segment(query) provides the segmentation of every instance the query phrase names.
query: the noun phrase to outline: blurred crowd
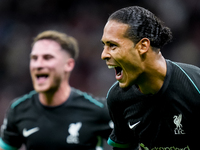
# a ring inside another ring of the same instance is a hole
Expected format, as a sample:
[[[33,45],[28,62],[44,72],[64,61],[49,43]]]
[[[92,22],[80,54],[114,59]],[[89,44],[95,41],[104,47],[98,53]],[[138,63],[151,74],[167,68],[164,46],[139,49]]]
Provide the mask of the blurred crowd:
[[[74,87],[86,92],[91,93],[96,96],[106,96],[108,90],[115,80],[114,71],[108,69],[104,61],[101,60],[101,54],[103,47],[101,40],[103,29],[109,15],[116,10],[126,6],[136,5],[144,7],[148,9],[158,16],[173,31],[173,41],[164,47],[161,51],[166,58],[175,61],[184,62],[196,65],[200,67],[200,10],[200,0],[35,0],[31,1],[25,0],[0,0],[0,123],[1,125],[7,107],[12,99],[33,90],[29,70],[29,56],[31,49],[31,44],[34,37],[39,33],[45,30],[55,30],[66,33],[74,37],[78,40],[80,49],[80,54],[74,70],[71,75],[70,84]]]

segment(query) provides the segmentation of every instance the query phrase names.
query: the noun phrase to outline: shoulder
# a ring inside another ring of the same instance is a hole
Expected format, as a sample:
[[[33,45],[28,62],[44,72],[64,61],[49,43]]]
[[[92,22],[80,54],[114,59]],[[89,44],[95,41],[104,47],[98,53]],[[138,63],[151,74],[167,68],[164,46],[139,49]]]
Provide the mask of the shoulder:
[[[88,114],[90,116],[95,120],[102,120],[100,121],[107,120],[105,121],[109,120],[110,122],[110,118],[108,110],[106,98],[104,97],[95,97],[92,95],[88,93],[80,91],[81,90],[75,89],[73,87],[71,94],[72,95],[70,103],[71,103],[70,106],[71,104],[74,108],[78,108],[75,110],[78,111],[81,113]]]
[[[13,100],[8,107],[7,112],[6,110],[6,115],[7,121],[8,119],[10,124],[15,123],[13,124],[17,123],[15,121],[20,117],[24,115],[29,115],[28,111],[32,109],[30,108],[33,108],[32,102],[31,100],[34,95],[37,94],[36,91],[32,91],[29,93],[24,95]]]
[[[169,62],[177,67],[183,72],[188,72],[195,73],[200,74],[199,72],[200,70],[200,68],[194,65],[190,64],[183,63],[170,61]]]
[[[28,103],[30,102],[30,98],[31,100],[35,94],[36,96],[37,92],[36,91],[33,91],[29,92],[29,93],[17,98],[13,100],[10,106],[10,109],[14,109],[21,106],[23,107],[25,106],[22,106],[23,104]]]
[[[200,68],[196,66],[189,64],[182,63],[176,62],[170,62],[175,66],[176,66],[175,72],[178,73],[178,72],[182,74],[184,77],[185,75],[185,79],[189,81],[192,85],[192,86],[196,88],[199,93],[200,93]]]
[[[73,95],[73,99],[74,103],[76,101],[80,102],[78,103],[82,105],[85,103],[90,104],[90,106],[92,106],[100,108],[104,108],[106,104],[106,101],[104,97],[100,98],[102,97],[94,97],[93,95],[86,92],[84,92],[74,88],[72,88],[71,95],[72,97]]]
[[[130,86],[132,87],[125,88],[121,88],[119,85],[118,81],[114,83],[109,90],[107,94],[107,97],[106,97],[109,109],[114,103],[114,107],[118,106],[120,107],[124,106],[130,102],[137,97],[140,92],[138,90],[135,85]]]
[[[198,78],[200,77],[200,68],[194,65],[184,63],[169,61],[171,60],[167,60],[168,64],[170,64],[171,68],[173,68],[173,73],[176,75],[183,74],[189,78],[191,77]]]
[[[117,80],[110,88],[108,91],[106,98],[107,98],[107,99],[111,97],[112,94],[117,93],[118,90],[120,90],[119,87],[119,83]]]

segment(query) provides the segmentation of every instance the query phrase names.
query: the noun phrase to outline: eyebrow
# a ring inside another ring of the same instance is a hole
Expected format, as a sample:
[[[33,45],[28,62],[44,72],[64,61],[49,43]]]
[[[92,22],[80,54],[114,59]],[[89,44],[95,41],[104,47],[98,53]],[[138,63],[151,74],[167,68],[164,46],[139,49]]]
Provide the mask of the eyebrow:
[[[114,41],[110,40],[112,41],[107,41],[104,43],[101,39],[102,44],[114,44],[118,45],[118,43]]]

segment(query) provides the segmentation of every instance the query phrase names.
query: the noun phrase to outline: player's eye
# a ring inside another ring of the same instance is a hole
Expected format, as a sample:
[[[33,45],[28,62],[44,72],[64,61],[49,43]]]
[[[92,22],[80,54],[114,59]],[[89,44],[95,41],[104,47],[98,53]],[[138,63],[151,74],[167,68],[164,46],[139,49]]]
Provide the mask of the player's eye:
[[[30,60],[37,60],[38,57],[34,55],[31,55],[30,58]]]
[[[112,47],[117,46],[115,44],[111,43],[110,42],[110,47]]]
[[[49,60],[53,58],[53,56],[51,55],[45,55],[44,58],[45,60]]]
[[[116,44],[110,43],[109,42],[109,47],[112,49],[114,49],[118,46]]]

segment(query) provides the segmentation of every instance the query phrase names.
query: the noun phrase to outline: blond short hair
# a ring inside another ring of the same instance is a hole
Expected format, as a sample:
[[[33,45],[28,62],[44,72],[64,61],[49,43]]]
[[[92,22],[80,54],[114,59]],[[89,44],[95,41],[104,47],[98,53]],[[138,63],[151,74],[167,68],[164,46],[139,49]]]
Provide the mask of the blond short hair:
[[[60,44],[61,48],[70,54],[72,58],[77,59],[79,53],[79,49],[77,40],[71,36],[68,35],[64,33],[63,33],[57,31],[49,30],[38,34],[34,39],[33,44],[32,42],[32,46],[38,41],[44,39],[48,39],[53,40]]]

